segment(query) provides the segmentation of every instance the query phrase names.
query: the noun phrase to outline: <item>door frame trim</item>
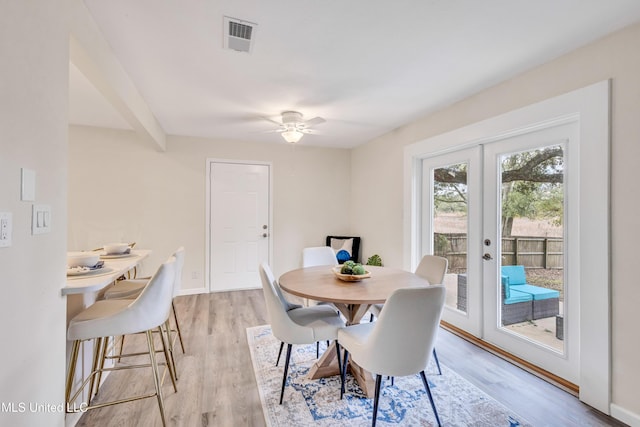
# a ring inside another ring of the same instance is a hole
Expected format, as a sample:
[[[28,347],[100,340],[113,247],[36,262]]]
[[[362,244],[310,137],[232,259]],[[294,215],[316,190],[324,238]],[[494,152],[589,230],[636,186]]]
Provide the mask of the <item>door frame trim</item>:
[[[216,163],[268,166],[269,170],[268,175],[269,179],[268,212],[268,225],[270,232],[268,248],[268,261],[271,266],[273,263],[273,163],[262,161],[214,158],[206,158],[205,165],[206,172],[205,183],[205,261],[205,269],[204,288],[207,293],[212,293],[211,278],[211,247],[212,243],[211,238],[211,184],[212,166]]]
[[[579,149],[580,165],[580,269],[578,278],[580,285],[580,400],[607,414],[611,413],[611,318],[610,201],[610,105],[611,80],[606,80],[583,88],[536,103],[411,144],[404,148],[404,193],[403,242],[404,268],[413,270],[417,264],[419,243],[415,239],[420,236],[420,206],[416,201],[420,190],[421,160],[426,157],[483,143],[526,129],[579,117],[580,135]]]

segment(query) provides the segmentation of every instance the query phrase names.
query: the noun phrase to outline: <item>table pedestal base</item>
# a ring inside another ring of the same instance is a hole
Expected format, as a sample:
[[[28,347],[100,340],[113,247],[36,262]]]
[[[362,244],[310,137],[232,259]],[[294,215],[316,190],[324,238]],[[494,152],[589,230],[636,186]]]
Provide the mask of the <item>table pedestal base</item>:
[[[374,398],[375,394],[375,379],[370,372],[361,367],[356,363],[349,359],[349,369],[366,397],[370,398]]]
[[[324,353],[312,367],[308,374],[310,379],[318,379],[336,375],[340,375],[337,359],[337,355],[335,347],[335,342],[333,342]],[[375,393],[375,380],[370,372],[357,365],[354,361],[350,359],[348,369],[352,374],[365,395],[369,398],[373,398]]]

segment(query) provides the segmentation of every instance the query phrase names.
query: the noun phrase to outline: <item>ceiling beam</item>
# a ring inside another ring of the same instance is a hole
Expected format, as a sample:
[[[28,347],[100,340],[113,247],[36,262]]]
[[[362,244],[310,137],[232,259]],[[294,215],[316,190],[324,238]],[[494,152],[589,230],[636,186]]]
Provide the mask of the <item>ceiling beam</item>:
[[[112,105],[138,134],[158,151],[166,151],[166,134],[120,63],[103,37],[85,6],[81,0],[70,0],[71,8],[70,60]]]

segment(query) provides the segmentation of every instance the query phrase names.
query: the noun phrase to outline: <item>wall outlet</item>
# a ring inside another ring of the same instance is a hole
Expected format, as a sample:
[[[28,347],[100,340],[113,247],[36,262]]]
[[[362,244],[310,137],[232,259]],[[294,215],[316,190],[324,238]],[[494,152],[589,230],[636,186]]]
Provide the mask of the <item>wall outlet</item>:
[[[9,212],[0,212],[0,247],[7,247],[11,246],[12,242],[12,214]]]
[[[200,279],[200,275],[198,271],[192,271],[192,275],[191,275],[193,280],[197,280]]]

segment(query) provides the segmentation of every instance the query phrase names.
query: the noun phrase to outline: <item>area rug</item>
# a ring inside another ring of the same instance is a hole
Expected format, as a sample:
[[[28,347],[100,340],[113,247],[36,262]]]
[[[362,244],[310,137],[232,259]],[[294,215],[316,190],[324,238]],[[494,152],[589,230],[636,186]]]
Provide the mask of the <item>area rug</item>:
[[[272,336],[269,325],[247,328],[247,337],[267,426],[277,427],[282,426],[371,426],[373,399],[365,398],[355,380],[348,374],[344,399],[340,400],[340,380],[338,376],[316,380],[307,379],[307,375],[316,358],[316,345],[293,345],[288,381],[282,406],[278,403],[284,366],[284,350],[279,367],[275,366],[280,342]],[[492,426],[518,427],[531,426],[526,421],[464,379],[441,363],[442,375],[439,376],[434,362],[425,372],[427,376],[437,409],[443,426]],[[393,386],[390,381],[384,381],[380,399],[377,426],[437,426],[436,422],[420,376],[416,375],[396,378]]]

